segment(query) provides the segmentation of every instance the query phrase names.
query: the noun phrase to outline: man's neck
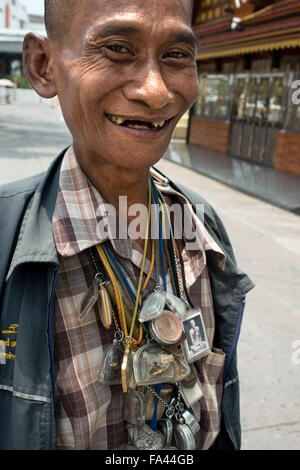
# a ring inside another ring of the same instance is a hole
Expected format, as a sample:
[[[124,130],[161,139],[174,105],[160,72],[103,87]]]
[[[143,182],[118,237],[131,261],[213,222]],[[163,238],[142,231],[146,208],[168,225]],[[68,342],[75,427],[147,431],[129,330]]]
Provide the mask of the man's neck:
[[[112,204],[118,215],[119,209],[119,198],[126,196],[128,207],[134,204],[141,204],[148,205],[148,199],[149,177],[150,168],[131,169],[116,165],[96,157],[86,158],[81,158],[80,152],[74,143],[74,150],[77,160],[83,171],[100,194],[106,203]]]
[[[120,220],[122,220],[122,233],[126,226],[126,233],[128,234],[128,228],[131,222],[138,217],[141,222],[138,231],[142,237],[136,239],[140,246],[144,248],[144,240],[146,233],[149,198],[149,182],[150,168],[134,169],[129,169],[111,164],[102,160],[99,162],[96,158],[87,160],[87,158],[81,159],[76,151],[77,160],[83,171],[106,203],[113,206],[117,217],[116,224],[117,233],[119,232],[118,228]],[[141,214],[137,205],[142,205],[142,210]],[[149,242],[148,251],[152,248]],[[151,238],[151,232],[148,237]]]

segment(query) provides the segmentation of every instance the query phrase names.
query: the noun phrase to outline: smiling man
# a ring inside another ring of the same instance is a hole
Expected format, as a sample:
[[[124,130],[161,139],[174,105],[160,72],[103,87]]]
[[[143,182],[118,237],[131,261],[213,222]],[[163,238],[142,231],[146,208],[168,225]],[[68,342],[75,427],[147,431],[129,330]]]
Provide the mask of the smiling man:
[[[191,24],[193,8],[191,0],[45,0],[46,39],[30,32],[24,39],[24,64],[28,80],[40,96],[47,98],[58,96],[64,117],[73,139],[72,145],[58,156],[45,174],[4,186],[0,189],[1,309],[0,415],[3,423],[0,432],[0,449],[183,449],[238,449],[240,444],[239,397],[236,351],[246,294],[253,286],[251,280],[238,269],[228,237],[222,223],[210,205],[190,189],[176,185],[154,168],[167,149],[177,122],[194,102],[199,91],[195,61],[196,43]],[[210,347],[198,354],[189,355],[185,325],[191,321],[201,325]],[[182,231],[179,238],[174,235],[176,224],[182,225],[189,218],[197,244],[192,250],[188,248],[191,232]],[[204,208],[204,219],[196,210],[199,204]],[[108,217],[108,206],[116,217]],[[134,222],[137,231],[129,230]]]

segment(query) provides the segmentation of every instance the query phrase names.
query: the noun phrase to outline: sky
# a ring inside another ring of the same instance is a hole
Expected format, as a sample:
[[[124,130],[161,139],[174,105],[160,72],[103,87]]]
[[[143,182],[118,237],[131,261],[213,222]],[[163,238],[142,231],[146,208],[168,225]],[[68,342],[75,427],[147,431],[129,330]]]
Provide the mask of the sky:
[[[27,8],[28,13],[40,15],[43,15],[44,13],[44,0],[19,0],[28,7]]]

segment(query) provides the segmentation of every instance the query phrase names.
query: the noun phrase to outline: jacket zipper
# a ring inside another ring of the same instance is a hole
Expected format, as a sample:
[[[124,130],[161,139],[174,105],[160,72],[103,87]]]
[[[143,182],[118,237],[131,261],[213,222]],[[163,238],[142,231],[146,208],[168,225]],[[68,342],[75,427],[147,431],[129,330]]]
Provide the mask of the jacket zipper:
[[[245,306],[246,294],[242,293],[241,299],[240,301],[239,314],[236,331],[232,345],[226,364],[223,375],[223,383],[225,383],[225,381],[227,374],[229,368],[233,357],[236,350],[239,337],[241,329],[241,327],[243,316]]]
[[[58,267],[55,273],[50,299],[49,308],[48,324],[49,336],[49,344],[50,362],[51,380],[52,388],[53,402],[53,406],[55,419],[56,425],[57,423],[56,402],[55,383],[55,379],[54,356],[54,351],[53,342],[54,334],[52,322],[53,316],[53,307],[56,287],[58,279],[60,272],[60,267]]]

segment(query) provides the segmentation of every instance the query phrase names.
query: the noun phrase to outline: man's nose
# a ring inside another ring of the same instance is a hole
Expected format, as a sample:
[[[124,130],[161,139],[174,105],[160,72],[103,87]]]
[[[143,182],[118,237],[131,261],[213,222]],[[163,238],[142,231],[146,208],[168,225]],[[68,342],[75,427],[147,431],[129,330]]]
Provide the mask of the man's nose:
[[[174,102],[174,95],[173,91],[169,89],[163,77],[162,73],[158,64],[151,62],[147,66],[143,66],[137,75],[124,86],[124,93],[127,99],[132,100],[142,101],[148,105],[151,109],[162,109],[167,105]]]

